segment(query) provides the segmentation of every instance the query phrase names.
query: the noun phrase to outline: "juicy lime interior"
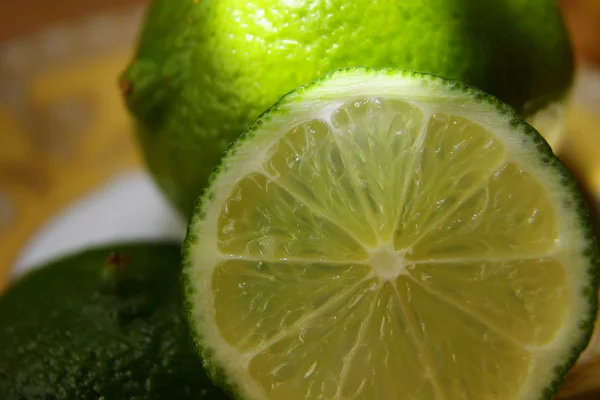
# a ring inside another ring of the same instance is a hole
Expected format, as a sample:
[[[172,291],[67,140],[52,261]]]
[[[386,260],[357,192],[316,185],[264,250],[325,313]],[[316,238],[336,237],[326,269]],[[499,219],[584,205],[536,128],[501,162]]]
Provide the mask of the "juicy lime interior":
[[[204,307],[214,329],[205,328],[205,339],[219,346],[215,356],[227,372],[236,371],[252,399],[497,399],[536,398],[549,385],[572,345],[573,310],[583,306],[575,282],[582,277],[569,269],[571,263],[582,264],[582,245],[562,216],[566,208],[554,191],[559,180],[517,150],[530,138],[503,137],[489,127],[511,129],[491,122],[489,116],[470,118],[468,113],[450,112],[404,99],[370,96],[334,102],[296,123],[290,124],[265,147],[254,147],[252,161],[219,181],[209,203],[207,228],[216,247],[202,261],[211,265],[207,280],[214,296]]]

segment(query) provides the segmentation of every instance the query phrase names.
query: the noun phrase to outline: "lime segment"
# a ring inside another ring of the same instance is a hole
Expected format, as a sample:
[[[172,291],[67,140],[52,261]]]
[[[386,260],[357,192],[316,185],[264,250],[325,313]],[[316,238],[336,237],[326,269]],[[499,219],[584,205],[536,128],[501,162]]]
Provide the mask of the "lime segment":
[[[235,192],[225,204],[219,218],[219,248],[223,253],[251,257],[258,257],[264,260],[275,260],[288,257],[296,257],[306,259],[360,260],[366,258],[367,254],[361,245],[342,228],[333,223],[330,218],[316,211],[293,196],[277,183],[261,174],[250,174],[235,186]]]
[[[220,288],[215,298],[216,322],[228,343],[241,349],[252,349],[296,325],[304,318],[318,311],[330,303],[347,296],[348,288],[361,282],[371,269],[365,265],[342,265],[252,262],[241,260],[230,260],[219,265],[213,277],[213,286]]]
[[[510,163],[495,171],[492,177],[477,191],[459,206],[448,219],[438,224],[417,243],[408,257],[413,260],[470,258],[489,259],[496,259],[520,257],[529,257],[551,253],[558,244],[560,238],[555,213],[549,197],[540,195],[544,190],[542,186],[532,175],[515,164]]]
[[[445,299],[434,293],[426,290],[408,278],[402,277],[398,279],[398,291],[412,322],[413,329],[429,362],[428,368],[432,369],[435,381],[441,390],[435,398],[440,399],[509,399],[517,397],[532,368],[532,354],[512,340],[497,332],[468,313],[461,311]],[[398,396],[399,400],[406,397]]]
[[[561,264],[557,260],[547,259],[533,259],[504,262],[466,263],[448,263],[415,265],[407,268],[411,277],[416,282],[473,315],[479,320],[510,337],[526,345],[542,345],[551,341],[558,331],[567,311],[568,297],[565,286],[565,274]]]

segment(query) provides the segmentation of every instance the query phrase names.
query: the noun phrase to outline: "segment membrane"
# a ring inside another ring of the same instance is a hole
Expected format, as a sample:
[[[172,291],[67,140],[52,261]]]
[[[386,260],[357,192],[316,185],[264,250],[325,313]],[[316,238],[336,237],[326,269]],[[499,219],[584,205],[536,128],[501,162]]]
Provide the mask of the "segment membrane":
[[[367,254],[362,246],[342,229],[307,206],[278,185],[261,174],[252,173],[241,180],[234,188],[231,195],[224,203],[218,222],[218,246],[223,253],[264,260],[281,260],[289,257],[313,260],[333,260],[342,261],[367,259]]]
[[[270,400],[334,399],[340,383],[340,376],[347,356],[356,343],[361,328],[368,316],[370,307],[377,294],[377,277],[363,282],[325,312],[320,313],[312,320],[259,353],[250,361],[249,373],[267,395]]]
[[[321,121],[313,120],[293,128],[274,146],[273,155],[264,165],[265,169],[279,183],[312,208],[316,209],[368,246],[376,246],[377,242],[375,233],[372,229],[364,205],[359,196],[356,183],[353,179],[352,167],[346,164],[328,125]]]
[[[360,282],[369,273],[369,267],[362,265],[293,264],[281,262],[254,262],[242,260],[229,260],[218,265],[213,275],[212,285],[215,297],[214,314],[218,327],[224,338],[229,344],[243,351],[254,349],[295,324],[302,319],[313,314],[340,296],[347,295],[350,288]]]
[[[358,184],[358,189],[366,201],[371,220],[381,242],[389,242],[399,213],[407,182],[412,174],[411,168],[419,149],[417,143],[419,135],[426,125],[423,111],[411,104],[400,100],[384,100],[376,98],[374,99],[352,102],[343,106],[332,115],[331,122],[334,128],[334,133],[344,158],[346,168],[350,169]]]
[[[524,344],[531,345],[541,345],[552,340],[560,328],[568,307],[569,300],[563,267],[558,261],[547,259],[533,259],[529,260],[502,262],[451,263],[410,266],[407,271],[413,278],[439,295],[458,305],[500,331]]]
[[[482,260],[491,259],[523,258],[548,254],[555,248],[558,237],[558,231],[554,209],[547,196],[544,189],[537,180],[514,164],[508,164],[494,174],[488,183],[452,213],[451,217],[439,224],[416,244],[407,259],[414,260],[453,259],[461,260],[476,259]]]
[[[437,297],[426,292],[421,286],[404,275],[397,279],[398,289],[420,348],[424,349],[427,366],[435,380],[436,385],[443,389],[443,398],[447,400],[502,400],[514,398],[528,375],[531,363],[531,356],[526,350],[500,334],[496,333],[478,320]]]
[[[412,330],[403,313],[399,298],[390,282],[386,282],[374,302],[374,307],[370,318],[364,321],[365,328],[349,362],[343,381],[340,399],[368,400],[377,399],[396,399],[427,400],[438,399],[430,373],[426,368],[426,360],[414,343]]]
[[[399,250],[410,248],[422,235],[438,225],[457,207],[486,181],[504,160],[505,151],[502,145],[488,132],[483,127],[464,118],[440,114],[436,114],[430,119],[426,134],[420,146],[420,154],[411,170],[408,191],[403,204],[397,204],[401,209],[394,240],[395,247]]]

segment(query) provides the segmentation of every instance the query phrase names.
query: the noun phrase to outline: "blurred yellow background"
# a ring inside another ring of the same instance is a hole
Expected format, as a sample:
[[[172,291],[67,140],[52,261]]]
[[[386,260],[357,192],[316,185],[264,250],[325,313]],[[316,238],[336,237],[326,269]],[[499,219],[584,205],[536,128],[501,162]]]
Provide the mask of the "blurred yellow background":
[[[55,214],[124,173],[141,169],[141,162],[130,128],[130,122],[122,104],[116,83],[117,77],[130,59],[146,2],[137,0],[98,0],[82,2],[74,0],[48,2],[41,0],[28,0],[19,2],[1,2],[0,8],[0,289],[7,284],[10,272],[28,252],[28,244]],[[37,258],[25,260],[25,264],[40,262],[47,251],[36,249]],[[68,242],[73,234],[73,228],[65,236],[63,242]],[[99,230],[102,226],[86,226],[87,231]]]
[[[145,174],[115,80],[131,56],[146,2],[142,0],[22,0],[18,2],[1,1],[0,6],[0,291],[17,268],[23,270],[51,255],[48,249],[65,244],[65,252],[76,239],[81,243],[102,240],[101,236],[87,239],[87,232],[105,230],[105,240],[113,232],[130,232],[131,238],[141,233],[153,237],[182,235],[182,223],[169,221],[176,218],[153,188],[150,179]],[[600,144],[600,0],[563,0],[561,4],[570,29],[579,64],[577,80],[568,114],[567,131],[558,153],[573,171],[587,194],[592,212],[600,216],[600,158],[597,154]],[[59,215],[74,208],[81,214],[98,202],[80,202],[94,194],[130,190],[136,189],[136,196],[147,202],[146,207],[137,205],[127,208],[110,202],[103,206],[99,219],[93,220],[80,219],[78,229],[69,228],[73,224]],[[576,367],[561,394],[570,397],[600,386],[600,339],[588,354],[585,362]],[[164,220],[155,220],[136,231],[126,224],[142,209],[153,215],[161,215]],[[577,398],[600,399],[600,391]]]

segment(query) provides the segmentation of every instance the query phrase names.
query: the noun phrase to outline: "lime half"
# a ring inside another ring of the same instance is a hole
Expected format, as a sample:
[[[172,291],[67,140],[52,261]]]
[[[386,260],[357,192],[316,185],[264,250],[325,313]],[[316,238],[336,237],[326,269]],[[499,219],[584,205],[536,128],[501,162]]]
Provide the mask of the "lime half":
[[[244,399],[493,400],[549,398],[588,341],[595,316],[595,248],[585,208],[575,183],[543,139],[510,109],[491,96],[457,82],[415,72],[354,68],[335,72],[288,95],[260,117],[227,153],[196,209],[184,247],[184,261],[190,317],[197,342],[216,381]]]

